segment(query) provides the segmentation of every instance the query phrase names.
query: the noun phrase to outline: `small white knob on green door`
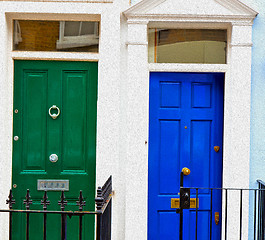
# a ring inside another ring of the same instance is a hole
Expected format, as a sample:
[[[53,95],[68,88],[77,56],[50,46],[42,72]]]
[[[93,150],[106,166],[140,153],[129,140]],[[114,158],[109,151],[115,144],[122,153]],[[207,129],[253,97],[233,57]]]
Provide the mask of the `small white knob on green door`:
[[[57,154],[52,154],[49,156],[49,160],[53,163],[57,162],[58,160],[58,158]]]

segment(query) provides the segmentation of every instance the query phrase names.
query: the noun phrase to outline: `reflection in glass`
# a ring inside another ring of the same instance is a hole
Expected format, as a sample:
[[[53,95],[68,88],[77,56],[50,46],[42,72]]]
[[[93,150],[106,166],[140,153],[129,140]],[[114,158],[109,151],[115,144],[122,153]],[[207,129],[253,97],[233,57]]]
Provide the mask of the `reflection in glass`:
[[[149,48],[148,46],[149,60],[150,63],[204,63],[222,64],[226,63],[226,55],[227,35],[226,30],[198,29],[149,29],[148,40]]]
[[[14,50],[25,51],[61,51],[84,52],[98,52],[99,38],[99,22],[75,21],[38,21],[18,20],[14,20],[13,48]]]

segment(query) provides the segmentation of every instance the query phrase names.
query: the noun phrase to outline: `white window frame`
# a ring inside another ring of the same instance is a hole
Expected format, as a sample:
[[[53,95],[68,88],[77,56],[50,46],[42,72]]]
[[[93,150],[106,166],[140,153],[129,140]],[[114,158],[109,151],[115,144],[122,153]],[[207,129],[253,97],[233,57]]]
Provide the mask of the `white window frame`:
[[[94,45],[99,44],[99,23],[95,21],[95,25],[93,34],[81,35],[82,25],[83,21],[80,21],[79,30],[79,35],[75,36],[65,36],[65,21],[60,21],[59,40],[57,40],[56,47],[58,49],[63,49],[79,47],[83,47],[90,46]]]

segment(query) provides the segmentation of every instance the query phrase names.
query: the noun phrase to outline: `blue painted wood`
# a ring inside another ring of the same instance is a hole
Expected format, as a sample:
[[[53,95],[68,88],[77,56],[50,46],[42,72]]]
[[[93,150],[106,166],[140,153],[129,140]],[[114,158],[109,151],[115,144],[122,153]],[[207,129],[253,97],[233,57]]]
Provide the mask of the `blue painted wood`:
[[[183,167],[187,167],[191,169],[191,174],[188,176],[184,176],[184,186],[191,187],[222,187],[222,153],[223,131],[223,105],[224,83],[224,74],[220,73],[158,73],[154,72],[150,74],[150,104],[149,137],[149,168],[148,235],[148,240],[179,240],[179,216],[171,206],[171,198],[178,198],[180,172]],[[221,218],[218,226],[214,223],[214,216],[211,220],[210,211],[210,192],[207,190],[199,190],[198,236],[198,240],[206,240],[210,239],[210,221],[212,221],[213,229],[212,239],[217,240],[221,239]],[[195,240],[195,225],[196,211],[192,210],[184,210],[184,240]],[[221,193],[213,190],[213,212],[219,212],[221,217]],[[220,146],[220,150],[217,154],[214,150],[214,146]],[[192,197],[195,197],[195,191],[191,190]]]

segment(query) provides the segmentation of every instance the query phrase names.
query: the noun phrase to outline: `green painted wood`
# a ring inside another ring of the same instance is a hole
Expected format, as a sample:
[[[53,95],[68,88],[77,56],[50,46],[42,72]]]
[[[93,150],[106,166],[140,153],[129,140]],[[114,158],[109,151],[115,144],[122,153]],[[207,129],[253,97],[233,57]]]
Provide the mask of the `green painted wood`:
[[[84,210],[94,210],[96,153],[96,120],[97,98],[97,63],[91,62],[62,62],[40,61],[15,61],[13,135],[18,136],[19,140],[13,142],[13,152],[12,185],[17,184],[16,188],[12,188],[17,203],[14,207],[25,209],[22,202],[29,188],[33,201],[31,209],[43,209],[40,204],[44,191],[37,191],[37,179],[68,179],[70,183],[70,190],[64,194],[69,200],[66,210],[78,210],[76,203],[80,190],[82,190],[87,204]],[[30,240],[36,240],[42,239],[43,219],[41,215],[31,214]],[[46,239],[60,239],[60,216],[48,216],[47,221],[48,234]],[[13,240],[25,239],[25,214],[15,214],[14,222]],[[78,217],[67,218],[67,239],[78,239]],[[94,216],[87,216],[84,220],[84,239],[94,240]],[[60,210],[58,203],[60,192],[48,191],[48,197],[51,203],[47,210]],[[58,118],[54,120],[49,116],[48,111],[52,105],[58,106],[61,112]],[[59,159],[56,163],[49,162],[49,156],[54,153],[58,155]],[[17,108],[19,113],[14,113]]]

